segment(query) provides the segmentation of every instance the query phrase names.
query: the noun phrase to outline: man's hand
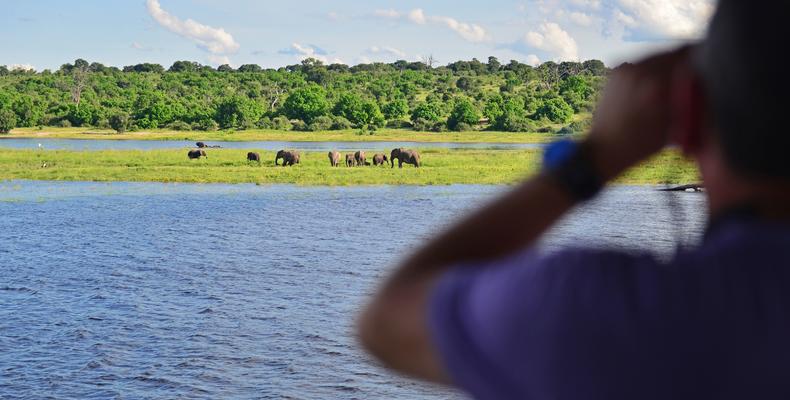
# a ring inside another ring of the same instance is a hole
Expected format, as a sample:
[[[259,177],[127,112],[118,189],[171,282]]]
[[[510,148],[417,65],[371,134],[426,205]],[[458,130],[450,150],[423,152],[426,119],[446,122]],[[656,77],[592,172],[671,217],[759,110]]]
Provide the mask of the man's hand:
[[[592,128],[587,141],[592,150],[595,164],[605,180],[613,179],[630,167],[658,152],[667,145],[671,120],[672,81],[674,72],[679,64],[688,62],[689,46],[677,50],[657,55],[635,64],[628,64],[619,68],[611,76],[596,110]]]

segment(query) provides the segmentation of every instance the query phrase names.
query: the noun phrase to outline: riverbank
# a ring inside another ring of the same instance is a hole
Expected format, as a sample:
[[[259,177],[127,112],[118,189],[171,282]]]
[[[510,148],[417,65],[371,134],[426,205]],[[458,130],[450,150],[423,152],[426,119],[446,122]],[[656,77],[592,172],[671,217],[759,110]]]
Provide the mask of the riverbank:
[[[183,150],[72,151],[64,150],[0,150],[0,180],[124,181],[143,182],[227,183],[285,184],[338,186],[361,185],[438,185],[461,184],[512,184],[537,171],[542,153],[538,150],[421,149],[423,167],[418,169],[405,164],[403,169],[384,167],[330,168],[326,152],[304,152],[299,166],[285,168],[274,166],[275,153],[271,151],[260,151],[263,161],[260,165],[246,161],[247,150],[221,149],[210,149],[207,159],[189,160]],[[677,153],[668,151],[623,175],[617,182],[624,184],[688,183],[698,181],[698,174],[693,164],[683,160]]]
[[[440,142],[469,143],[546,143],[556,140],[557,136],[550,133],[523,133],[488,131],[452,132],[421,132],[405,129],[382,129],[369,134],[361,134],[356,130],[321,131],[312,132],[265,130],[223,131],[208,132],[200,131],[180,131],[158,130],[134,132],[119,134],[114,131],[90,128],[67,128],[46,127],[42,129],[34,128],[17,128],[6,134],[0,135],[0,140],[4,138],[42,138],[65,139],[106,140],[184,140],[209,142],[240,141],[272,141],[311,142],[334,141],[338,142],[361,141],[371,142],[384,141],[425,142],[431,143]]]

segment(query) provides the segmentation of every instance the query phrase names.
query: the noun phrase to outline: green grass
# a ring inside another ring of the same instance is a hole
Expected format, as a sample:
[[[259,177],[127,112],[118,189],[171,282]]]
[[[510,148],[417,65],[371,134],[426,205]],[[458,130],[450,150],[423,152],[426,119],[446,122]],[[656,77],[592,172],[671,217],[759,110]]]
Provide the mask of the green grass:
[[[417,169],[405,164],[403,169],[384,167],[330,168],[326,152],[304,152],[301,164],[294,167],[274,167],[274,151],[259,151],[264,161],[260,164],[246,162],[247,150],[213,149],[208,151],[209,159],[188,160],[185,150],[169,150],[125,151],[9,150],[1,149],[0,154],[0,180],[28,179],[33,180],[185,182],[194,183],[242,183],[344,186],[349,185],[386,185],[512,184],[537,171],[540,158],[540,150],[475,150],[425,149],[421,150],[424,167]],[[624,174],[617,182],[624,184],[688,183],[698,181],[698,175],[692,164],[681,159],[676,153],[667,152]]]
[[[405,129],[382,129],[370,134],[360,135],[357,130],[324,131],[314,132],[263,130],[223,131],[210,132],[196,131],[178,131],[158,130],[118,134],[111,130],[88,128],[67,128],[45,127],[40,130],[36,128],[16,128],[9,134],[0,135],[0,138],[55,138],[64,139],[169,140],[213,141],[384,141],[445,142],[472,143],[545,143],[555,140],[556,136],[544,133],[524,133],[483,131],[461,132],[421,132]]]

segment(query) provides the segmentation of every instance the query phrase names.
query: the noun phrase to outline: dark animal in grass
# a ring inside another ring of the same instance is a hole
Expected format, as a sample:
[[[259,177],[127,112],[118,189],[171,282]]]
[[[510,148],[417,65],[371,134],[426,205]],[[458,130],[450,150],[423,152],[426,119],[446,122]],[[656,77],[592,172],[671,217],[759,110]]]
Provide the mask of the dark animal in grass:
[[[199,148],[221,148],[221,146],[217,145],[207,145],[203,142],[197,142],[196,145]]]
[[[363,166],[368,165],[370,164],[366,162],[366,156],[364,151],[356,151],[354,154],[354,158],[357,166]]]
[[[354,167],[356,164],[355,158],[353,153],[347,153],[345,156],[345,162],[347,167]]]
[[[203,148],[207,147],[205,143],[203,142],[197,142],[196,145],[198,148]]]
[[[388,158],[385,154],[381,153],[378,153],[373,156],[373,165],[375,166],[386,165],[388,162]]]
[[[247,160],[250,161],[254,161],[259,163],[260,165],[261,159],[260,154],[256,152],[248,152],[247,155]]]
[[[335,167],[339,166],[340,160],[340,153],[336,151],[330,151],[328,154],[329,159],[332,167]]]
[[[392,149],[390,160],[393,169],[395,164],[395,160],[397,159],[399,168],[402,168],[403,163],[415,165],[413,166],[417,167],[421,166],[420,156],[418,152],[413,150],[405,149],[402,148]]]
[[[207,153],[203,150],[190,150],[188,153],[188,158],[191,159],[198,159],[202,156],[207,158]]]
[[[283,160],[282,166],[292,166],[300,163],[300,154],[298,151],[286,150],[281,150],[277,152],[275,160],[275,165],[279,165],[278,162],[281,158]]]

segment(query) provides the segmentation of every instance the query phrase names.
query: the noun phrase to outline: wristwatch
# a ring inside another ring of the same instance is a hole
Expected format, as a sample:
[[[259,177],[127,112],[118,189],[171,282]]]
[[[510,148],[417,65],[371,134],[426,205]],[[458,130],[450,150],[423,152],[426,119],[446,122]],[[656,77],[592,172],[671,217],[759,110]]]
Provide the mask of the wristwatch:
[[[550,144],[544,149],[542,173],[558,184],[569,196],[578,201],[584,201],[593,198],[603,187],[604,181],[593,165],[589,144],[582,142],[578,142],[567,139],[563,139]]]

